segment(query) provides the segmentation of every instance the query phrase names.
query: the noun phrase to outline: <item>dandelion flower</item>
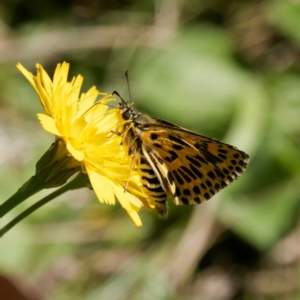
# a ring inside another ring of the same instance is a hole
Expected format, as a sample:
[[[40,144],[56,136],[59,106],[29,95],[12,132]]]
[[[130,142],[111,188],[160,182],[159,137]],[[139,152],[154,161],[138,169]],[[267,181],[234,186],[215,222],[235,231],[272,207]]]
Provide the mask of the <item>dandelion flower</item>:
[[[16,65],[37,92],[44,111],[38,115],[42,128],[56,136],[55,142],[46,153],[37,165],[37,173],[46,174],[43,178],[49,183],[48,187],[58,186],[64,184],[68,178],[76,172],[81,171],[88,176],[90,184],[101,203],[114,204],[116,197],[126,211],[136,226],[142,226],[138,213],[142,206],[151,209],[142,190],[139,174],[131,168],[131,159],[128,155],[126,149],[121,148],[122,137],[113,132],[118,127],[119,113],[117,108],[109,109],[107,103],[115,100],[112,95],[99,92],[94,86],[85,93],[80,94],[83,77],[79,75],[70,81],[67,80],[69,68],[69,64],[64,62],[62,64],[58,64],[52,81],[41,65],[37,64],[37,75],[35,76],[26,70],[21,64]],[[42,172],[50,166],[51,172]],[[100,94],[101,99],[96,101]]]

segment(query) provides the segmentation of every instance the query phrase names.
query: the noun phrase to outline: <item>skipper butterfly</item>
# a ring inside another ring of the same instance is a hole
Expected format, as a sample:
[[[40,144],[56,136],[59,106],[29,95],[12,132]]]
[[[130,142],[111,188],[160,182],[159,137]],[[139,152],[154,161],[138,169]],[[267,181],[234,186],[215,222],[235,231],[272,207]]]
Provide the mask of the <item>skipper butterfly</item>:
[[[167,197],[173,198],[176,205],[186,205],[199,204],[209,199],[236,179],[245,171],[250,157],[244,152],[235,147],[212,138],[201,135],[180,127],[164,120],[147,116],[134,110],[132,104],[126,103],[118,93],[114,92],[120,98],[119,105],[120,116],[124,121],[120,134],[124,136],[123,145],[128,148],[128,153],[133,159],[133,166],[137,167],[141,175],[141,179],[144,191],[149,198],[149,202],[153,204],[159,216],[165,219],[168,214]]]

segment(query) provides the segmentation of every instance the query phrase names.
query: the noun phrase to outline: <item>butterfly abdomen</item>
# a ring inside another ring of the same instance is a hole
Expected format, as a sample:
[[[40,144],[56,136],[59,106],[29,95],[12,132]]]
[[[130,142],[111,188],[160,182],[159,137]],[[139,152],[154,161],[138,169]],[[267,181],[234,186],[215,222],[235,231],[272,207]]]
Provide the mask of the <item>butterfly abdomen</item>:
[[[166,218],[168,214],[167,200],[167,196],[158,178],[153,169],[144,157],[145,156],[140,156],[139,170],[141,174],[141,180],[144,191],[148,196],[150,201],[155,207],[158,214],[161,218]]]

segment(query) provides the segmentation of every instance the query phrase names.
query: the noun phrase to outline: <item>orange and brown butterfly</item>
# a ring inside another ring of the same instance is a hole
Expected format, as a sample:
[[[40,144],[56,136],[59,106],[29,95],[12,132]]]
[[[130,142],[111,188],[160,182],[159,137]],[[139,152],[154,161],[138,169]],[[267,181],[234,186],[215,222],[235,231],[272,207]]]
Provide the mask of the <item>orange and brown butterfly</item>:
[[[160,218],[166,218],[168,214],[167,197],[173,198],[176,205],[186,205],[199,204],[209,199],[236,179],[245,171],[249,160],[248,155],[235,147],[212,138],[209,138],[180,127],[164,120],[147,116],[134,110],[133,105],[126,103],[118,93],[114,92],[120,98],[119,105],[120,118],[125,122],[120,133],[124,136],[123,145],[128,148],[128,153],[133,159],[133,166],[139,168],[144,191],[155,208]]]

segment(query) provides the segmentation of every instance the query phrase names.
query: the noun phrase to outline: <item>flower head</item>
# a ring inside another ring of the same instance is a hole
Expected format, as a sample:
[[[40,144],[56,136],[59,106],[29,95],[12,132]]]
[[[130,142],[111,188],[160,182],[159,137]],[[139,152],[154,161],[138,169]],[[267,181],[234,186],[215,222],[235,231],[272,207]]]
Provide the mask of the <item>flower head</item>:
[[[21,64],[17,64],[18,68],[33,86],[38,94],[44,112],[37,115],[43,128],[54,135],[60,146],[63,144],[66,150],[64,158],[69,157],[73,168],[79,164],[83,173],[87,173],[91,185],[101,203],[115,204],[115,196],[133,221],[136,226],[141,226],[141,221],[138,215],[140,209],[143,205],[151,209],[142,190],[138,173],[131,168],[131,160],[126,151],[121,147],[122,137],[114,133],[119,121],[119,113],[117,108],[108,109],[107,103],[116,100],[110,94],[100,93],[94,86],[85,93],[80,94],[83,77],[79,75],[68,82],[67,78],[70,64],[65,63],[58,64],[52,81],[41,65],[37,64],[37,75],[35,76],[26,70]],[[103,96],[100,100],[96,101],[99,95]]]

